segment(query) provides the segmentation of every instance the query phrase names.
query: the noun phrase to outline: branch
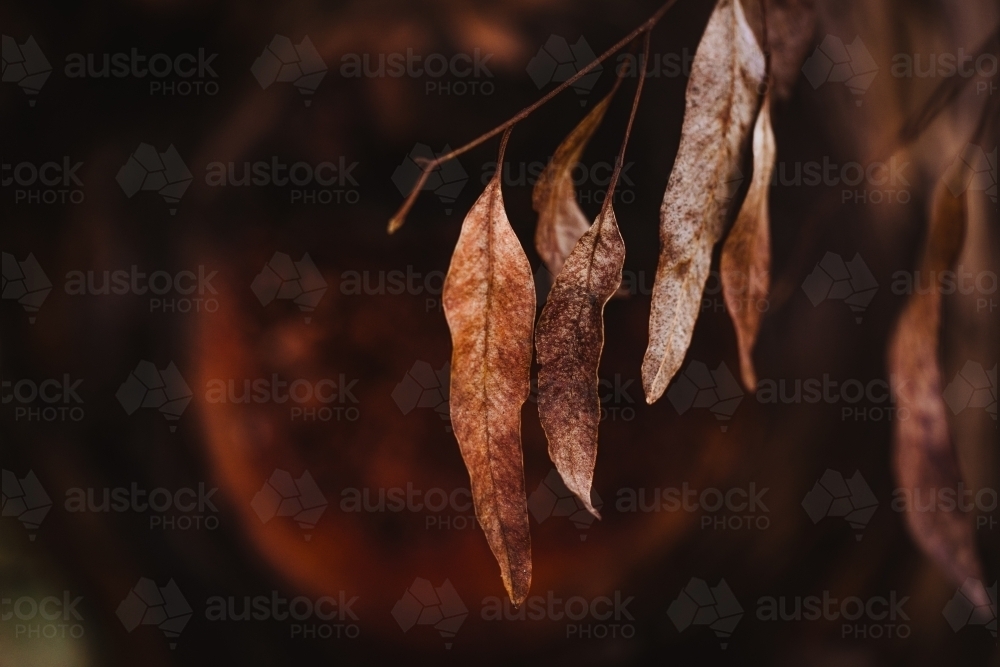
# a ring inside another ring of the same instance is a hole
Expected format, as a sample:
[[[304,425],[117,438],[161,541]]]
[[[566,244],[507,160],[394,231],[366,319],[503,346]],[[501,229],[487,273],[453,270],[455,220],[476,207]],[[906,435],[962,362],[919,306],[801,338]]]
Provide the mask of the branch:
[[[442,164],[470,150],[506,130],[527,117],[620,50],[640,35],[649,32],[678,0],[668,0],[650,18],[583,68],[533,104],[523,109],[510,119],[458,148],[425,163],[423,172],[400,208],[389,221],[388,233],[392,234],[404,224],[406,216],[419,195],[431,172]]]

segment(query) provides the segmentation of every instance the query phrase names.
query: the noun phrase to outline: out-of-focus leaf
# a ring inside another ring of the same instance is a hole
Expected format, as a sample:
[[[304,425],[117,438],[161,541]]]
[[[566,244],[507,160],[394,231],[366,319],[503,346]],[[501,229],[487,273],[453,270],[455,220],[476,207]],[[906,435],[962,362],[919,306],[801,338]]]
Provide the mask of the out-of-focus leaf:
[[[504,585],[513,603],[518,606],[527,596],[531,579],[530,539],[521,442],[521,407],[529,395],[535,298],[531,268],[522,247],[507,220],[501,189],[504,136],[497,172],[465,218],[443,288],[443,306],[453,342],[450,385],[450,410],[453,429],[469,474],[477,517],[499,564]]]
[[[815,0],[766,0],[767,35],[771,66],[771,80],[774,94],[777,99],[782,100],[789,98],[795,84],[801,77],[801,67],[815,39],[817,17],[816,12]],[[751,0],[750,4],[759,4],[757,0]]]
[[[533,190],[532,205],[538,216],[535,238],[535,246],[540,256],[553,276],[558,276],[566,260],[578,241],[590,226],[577,201],[572,174],[587,144],[601,122],[618,87],[619,77],[614,88],[582,119],[557,148],[550,161],[539,177]]]
[[[898,483],[910,499],[905,508],[907,524],[916,542],[959,586],[969,578],[982,580],[982,570],[977,553],[973,515],[957,509],[949,511],[916,503],[913,499],[934,497],[943,489],[957,489],[961,479],[956,453],[951,440],[942,391],[941,371],[938,359],[939,332],[941,324],[941,289],[937,277],[952,266],[961,251],[966,227],[966,194],[955,196],[943,180],[937,192],[919,269],[920,283],[904,308],[891,338],[888,353],[889,371],[897,387],[897,412],[908,411],[906,418],[894,420],[895,471]],[[975,604],[989,604],[984,598]]]
[[[642,378],[648,404],[658,400],[681,365],[691,339],[711,261],[712,248],[720,238],[733,193],[738,185],[738,164],[758,108],[759,89],[765,78],[765,58],[745,17],[739,0],[719,0],[710,19],[692,64],[680,144],[661,207],[660,237],[661,252],[653,289],[648,344],[642,367]]]
[[[770,245],[768,196],[775,162],[776,146],[770,118],[770,95],[764,98],[753,132],[753,175],[747,194],[736,220],[723,246],[720,264],[722,288],[726,304],[736,332],[743,383],[750,392],[756,389],[756,375],[753,364],[752,353],[759,331],[762,313],[757,304],[766,302],[769,287]]]
[[[601,517],[591,503],[591,489],[596,458],[601,410],[598,392],[598,369],[604,342],[603,308],[621,284],[625,248],[612,207],[606,204],[591,228],[579,240],[556,279],[540,317],[535,339],[540,366],[538,378],[538,406],[541,423],[548,439],[548,451],[567,488],[574,493],[593,516]]]

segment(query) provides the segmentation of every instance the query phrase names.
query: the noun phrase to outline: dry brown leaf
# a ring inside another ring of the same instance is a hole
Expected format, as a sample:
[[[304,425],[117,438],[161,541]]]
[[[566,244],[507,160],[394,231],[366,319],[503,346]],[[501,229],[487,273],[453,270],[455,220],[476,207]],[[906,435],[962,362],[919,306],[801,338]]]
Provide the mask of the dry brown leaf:
[[[604,341],[603,308],[621,284],[625,249],[612,206],[603,208],[594,224],[577,243],[557,277],[540,316],[536,336],[536,344],[540,367],[538,377],[538,405],[540,420],[547,437],[549,455],[565,484],[594,516],[601,517],[591,503],[591,489],[596,458],[601,410],[598,392],[598,369]]]
[[[580,122],[569,134],[557,148],[550,161],[538,178],[532,193],[532,205],[538,216],[535,238],[535,248],[553,276],[558,276],[567,258],[579,240],[590,226],[590,221],[586,218],[577,201],[575,187],[572,180],[572,172],[578,163],[587,144],[601,122],[621,80],[619,77],[614,87]]]
[[[680,144],[661,207],[660,239],[661,251],[652,296],[648,347],[643,361],[642,378],[648,404],[658,400],[681,365],[691,339],[711,261],[712,248],[721,236],[732,193],[726,190],[737,174],[741,152],[758,108],[759,90],[765,75],[764,56],[746,20],[739,0],[719,0],[710,18],[692,64]]]
[[[951,441],[942,390],[941,372],[938,361],[938,347],[941,318],[941,291],[936,277],[951,267],[959,254],[964,240],[966,221],[966,198],[964,193],[955,197],[942,181],[937,193],[919,272],[921,283],[905,306],[890,340],[888,356],[889,371],[899,389],[897,393],[897,411],[909,410],[907,417],[894,420],[895,469],[898,485],[908,493],[911,501],[905,509],[909,529],[919,546],[939,564],[959,587],[970,577],[982,580],[982,570],[977,553],[973,517],[968,512],[920,509],[912,500],[917,497],[925,499],[936,495],[942,489],[957,489],[961,479],[956,453]],[[980,600],[976,604],[987,604],[989,600]]]
[[[518,606],[527,596],[531,579],[530,539],[521,442],[521,407],[529,395],[535,294],[530,264],[506,216],[501,189],[501,177],[506,134],[502,142],[497,172],[465,218],[443,287],[443,306],[453,342],[450,383],[450,411],[453,429],[469,474],[477,517],[499,564],[504,585],[513,603]]]
[[[769,208],[768,203],[770,184],[775,162],[776,149],[770,116],[770,96],[766,94],[753,129],[753,175],[745,200],[723,246],[720,264],[722,286],[725,302],[736,331],[742,379],[748,391],[755,391],[757,383],[753,362],[752,353],[759,331],[762,314],[758,304],[766,301],[768,295],[770,258]]]

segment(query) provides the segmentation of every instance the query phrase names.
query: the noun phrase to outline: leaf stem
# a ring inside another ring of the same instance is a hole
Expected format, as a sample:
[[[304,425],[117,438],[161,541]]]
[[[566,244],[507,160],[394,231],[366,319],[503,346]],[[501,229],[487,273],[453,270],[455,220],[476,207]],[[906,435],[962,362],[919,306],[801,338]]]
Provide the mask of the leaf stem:
[[[502,176],[503,168],[503,163],[506,149],[512,129],[512,126],[507,128],[501,139],[498,153],[497,166],[497,174]]]
[[[613,171],[598,220],[601,220],[613,202],[613,197],[623,166],[624,158],[640,99],[646,74],[646,70],[650,54],[650,33],[648,30],[644,36],[642,53],[638,63],[638,82],[629,118],[619,153],[615,161],[614,171]]]

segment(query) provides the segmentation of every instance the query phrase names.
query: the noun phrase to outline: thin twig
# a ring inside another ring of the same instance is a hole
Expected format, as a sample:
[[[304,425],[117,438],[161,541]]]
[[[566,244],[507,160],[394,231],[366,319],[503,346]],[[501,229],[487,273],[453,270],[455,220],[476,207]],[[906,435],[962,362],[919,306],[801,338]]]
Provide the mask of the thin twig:
[[[938,85],[924,103],[918,112],[906,122],[899,132],[895,140],[896,150],[916,140],[933,120],[958,97],[971,81],[971,77],[962,77],[954,76],[947,78]],[[1000,26],[997,26],[990,35],[969,58],[973,62],[985,54],[995,53],[1000,45]]]
[[[528,117],[532,113],[569,87],[642,34],[648,33],[678,0],[668,0],[650,18],[583,68],[533,104],[523,109],[510,119],[458,148],[425,163],[423,172],[398,211],[389,221],[388,232],[393,233],[405,222],[405,218],[433,170],[442,164],[472,149]]]
[[[603,205],[598,220],[602,219],[612,203],[615,189],[623,166],[625,154],[636,114],[646,76],[646,69],[649,61],[650,51],[650,32],[648,31],[644,34],[643,50],[638,65],[638,82],[629,118],[622,143],[615,164]]]

